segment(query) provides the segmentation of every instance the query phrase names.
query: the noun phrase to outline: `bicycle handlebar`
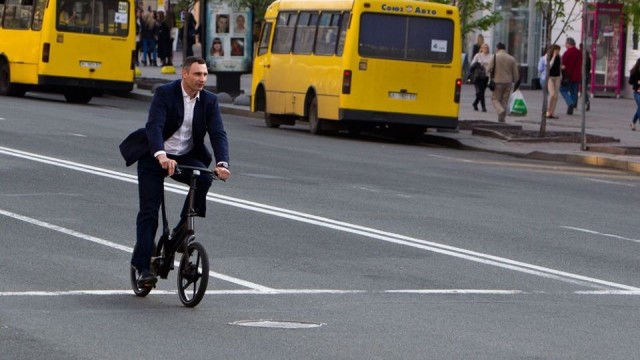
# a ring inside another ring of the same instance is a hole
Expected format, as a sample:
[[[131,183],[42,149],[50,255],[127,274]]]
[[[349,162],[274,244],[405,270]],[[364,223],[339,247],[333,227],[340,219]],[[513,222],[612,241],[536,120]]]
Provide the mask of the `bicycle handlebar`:
[[[210,174],[213,178],[214,180],[218,180],[219,179],[216,174],[215,171],[208,168],[190,166],[186,165],[177,165],[175,171],[179,174],[184,170],[198,171],[202,173]]]

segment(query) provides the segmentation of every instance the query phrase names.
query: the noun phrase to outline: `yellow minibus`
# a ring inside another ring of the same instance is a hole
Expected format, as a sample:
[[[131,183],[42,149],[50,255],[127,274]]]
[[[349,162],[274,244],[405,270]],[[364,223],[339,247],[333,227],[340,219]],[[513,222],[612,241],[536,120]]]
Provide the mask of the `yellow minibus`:
[[[315,134],[342,128],[359,130],[370,126],[390,128],[406,135],[421,134],[428,128],[457,128],[461,85],[461,39],[458,9],[454,6],[410,0],[277,0],[266,11],[254,61],[252,81],[252,111],[263,111],[267,126],[293,125],[298,120],[308,120],[310,132]]]
[[[28,90],[43,90],[63,93],[68,102],[87,103],[93,96],[106,90],[127,92],[132,90],[134,82],[135,16],[135,0],[0,0],[0,95],[23,96]]]

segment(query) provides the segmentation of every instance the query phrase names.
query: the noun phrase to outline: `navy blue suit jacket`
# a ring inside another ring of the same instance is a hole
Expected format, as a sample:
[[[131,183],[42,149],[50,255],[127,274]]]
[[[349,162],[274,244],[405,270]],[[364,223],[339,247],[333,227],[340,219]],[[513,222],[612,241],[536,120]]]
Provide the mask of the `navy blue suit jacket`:
[[[148,119],[145,127],[137,130],[129,135],[119,147],[128,167],[147,153],[152,155],[158,151],[164,150],[164,142],[179,129],[183,122],[184,116],[184,107],[181,84],[181,80],[176,80],[157,88],[150,106]],[[209,166],[212,161],[212,155],[205,145],[204,140],[207,133],[217,162],[229,162],[228,142],[222,121],[218,101],[216,95],[206,90],[202,90],[194,108],[192,133],[194,146],[193,151],[198,160]]]

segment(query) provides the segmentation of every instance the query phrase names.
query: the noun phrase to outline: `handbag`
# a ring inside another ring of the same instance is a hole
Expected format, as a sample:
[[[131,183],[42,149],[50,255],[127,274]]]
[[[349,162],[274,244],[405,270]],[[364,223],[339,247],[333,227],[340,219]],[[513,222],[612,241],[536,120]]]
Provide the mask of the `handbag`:
[[[488,82],[487,87],[490,89],[488,90],[494,91],[495,89],[495,83],[493,79],[495,75],[496,59],[496,54],[494,54],[494,61],[493,66],[491,70],[491,75]]]

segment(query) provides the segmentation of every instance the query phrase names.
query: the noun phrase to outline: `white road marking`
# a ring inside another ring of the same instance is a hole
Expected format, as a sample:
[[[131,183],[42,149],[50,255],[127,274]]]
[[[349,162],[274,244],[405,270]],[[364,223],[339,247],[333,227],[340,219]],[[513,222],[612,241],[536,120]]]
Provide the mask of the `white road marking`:
[[[86,138],[87,136],[82,134],[74,133],[70,133],[69,135],[77,137],[84,137]]]
[[[475,262],[565,282],[605,290],[609,288],[631,291],[640,291],[640,288],[549,268],[469,250],[388,232],[304,213],[222,195],[209,193],[206,198],[211,201],[236,207],[310,224],[359,235],[396,244],[404,245]],[[118,180],[137,184],[137,176],[64,160],[21,151],[0,146],[0,153],[21,158],[66,168]],[[171,192],[182,194],[187,194],[187,186],[165,183],[165,190]]]
[[[272,289],[269,291],[264,291],[249,289],[243,289],[241,290],[207,290],[206,295],[342,295],[375,294],[381,293],[388,294],[442,295],[523,295],[556,294],[554,293],[546,293],[542,291],[531,292],[527,292],[520,290],[493,290],[471,289],[435,289],[389,290],[377,291],[355,290],[317,289]],[[0,297],[45,297],[68,296],[134,296],[133,292],[130,290],[80,290],[58,291],[12,291],[0,292]],[[574,291],[570,293],[580,295],[613,295],[640,296],[640,291],[614,290],[596,290],[592,291]],[[149,295],[176,295],[178,290],[159,290],[153,289]]]
[[[598,291],[578,291],[574,292],[577,294],[592,295],[632,295],[636,296],[640,295],[640,291],[635,291],[613,290],[600,290]]]
[[[453,294],[478,294],[501,295],[506,295],[525,294],[525,292],[518,290],[492,290],[470,289],[446,289],[442,290],[436,289],[417,289],[415,290],[386,290],[385,293],[391,293],[414,294],[446,294],[444,295]]]
[[[633,184],[626,183],[614,181],[604,180],[591,178],[587,178],[585,179],[594,182],[609,184],[615,185],[619,185],[629,187],[637,187],[637,185]]]
[[[616,239],[640,243],[640,239],[634,239],[621,236],[612,234],[602,233],[597,231],[581,228],[569,226],[559,226],[562,228],[583,232],[587,233],[601,236],[614,238]]]
[[[35,219],[4,210],[0,209],[0,214],[9,217],[32,224],[69,235],[98,244],[130,253],[133,253],[133,248],[89,235],[59,226]],[[216,278],[259,291],[272,291],[271,288],[256,284],[251,282],[236,278],[223,274],[210,271],[209,275]]]
[[[315,294],[353,294],[366,293],[366,291],[352,290],[316,289],[270,289],[266,291],[255,289],[245,289],[241,290],[207,290],[206,295],[261,295],[306,294],[314,295]],[[11,292],[0,292],[0,297],[19,296],[66,296],[89,295],[99,296],[112,295],[134,295],[131,289],[127,290],[82,290],[60,291],[33,291]],[[177,294],[177,290],[159,290],[153,289],[149,294],[160,295],[173,295]]]

